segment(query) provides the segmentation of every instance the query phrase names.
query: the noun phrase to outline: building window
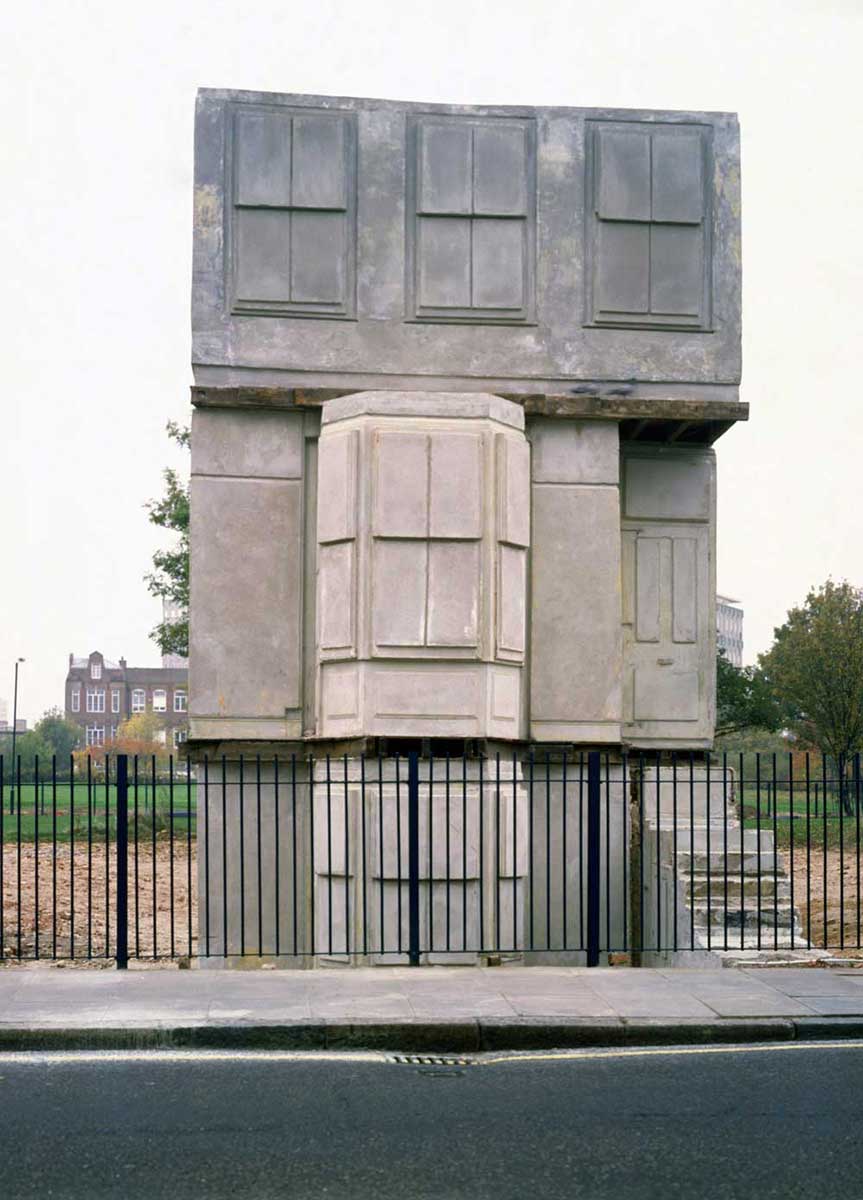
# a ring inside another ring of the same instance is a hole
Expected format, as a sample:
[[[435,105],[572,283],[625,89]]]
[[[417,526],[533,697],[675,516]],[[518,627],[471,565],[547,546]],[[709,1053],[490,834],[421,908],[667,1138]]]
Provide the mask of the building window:
[[[140,713],[145,711],[146,705],[146,694],[144,689],[133,689],[131,696],[131,709],[132,713]]]
[[[88,726],[86,732],[88,746],[103,746],[105,738],[105,730],[104,726]]]
[[[187,740],[187,729],[178,728],[173,731],[173,737],[174,747],[177,748]]]
[[[111,696],[111,711],[116,714],[120,712],[120,691],[117,689],[112,689]]]
[[[167,732],[165,729],[157,730],[155,737],[155,741],[160,744],[165,745],[167,741]]]
[[[88,688],[86,696],[86,711],[89,713],[105,713],[105,689],[98,689]]]
[[[102,666],[100,662],[96,662],[92,662],[90,671],[92,680],[97,680],[101,679],[102,671]]]
[[[80,688],[74,688],[71,692],[71,711],[76,713],[80,711]]]
[[[413,290],[412,309],[416,319],[506,321],[529,320],[533,310],[533,276],[536,202],[533,164],[535,135],[534,121],[515,118],[477,119],[429,115],[408,119],[413,147],[410,158],[408,249],[408,286]]]
[[[187,694],[183,691],[175,691],[174,696],[174,712],[179,713],[187,712]]]
[[[165,689],[153,689],[153,699],[152,703],[153,711],[158,712],[164,712],[167,708],[167,694]]]
[[[111,725],[111,739],[112,741],[116,740],[118,733],[118,727],[115,725]]]

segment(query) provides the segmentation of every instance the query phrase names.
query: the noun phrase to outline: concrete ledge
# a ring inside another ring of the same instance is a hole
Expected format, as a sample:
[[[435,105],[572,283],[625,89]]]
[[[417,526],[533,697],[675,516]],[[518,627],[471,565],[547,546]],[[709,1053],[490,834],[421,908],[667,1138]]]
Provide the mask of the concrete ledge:
[[[295,1021],[280,1024],[257,1022],[207,1022],[75,1026],[41,1025],[0,1025],[0,1051],[191,1049],[273,1050],[375,1049],[379,1050],[451,1052],[570,1049],[585,1047],[615,1047],[695,1045],[854,1038],[863,1037],[863,1017],[805,1018],[725,1019],[712,1022],[697,1019],[537,1018],[436,1021],[360,1019]]]

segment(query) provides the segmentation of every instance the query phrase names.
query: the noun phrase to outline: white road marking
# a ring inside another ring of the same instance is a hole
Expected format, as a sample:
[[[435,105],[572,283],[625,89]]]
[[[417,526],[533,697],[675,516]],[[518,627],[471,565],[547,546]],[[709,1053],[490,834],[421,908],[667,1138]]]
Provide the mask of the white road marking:
[[[369,1051],[216,1050],[212,1049],[166,1050],[139,1050],[39,1051],[0,1051],[0,1065],[25,1065],[124,1064],[254,1062],[284,1064],[314,1062],[322,1063],[402,1065],[394,1062],[394,1052]],[[473,1065],[528,1064],[540,1062],[589,1061],[612,1059],[706,1055],[752,1054],[818,1050],[863,1049],[863,1039],[845,1040],[665,1047],[586,1049],[511,1053],[479,1052],[451,1055],[441,1052],[441,1057],[457,1057]]]
[[[716,1054],[744,1054],[833,1049],[863,1049],[863,1040],[849,1040],[835,1041],[780,1042],[748,1045],[744,1044],[673,1047],[629,1048],[585,1050],[566,1050],[547,1052],[529,1052],[507,1055],[500,1054],[480,1059],[481,1065],[495,1065],[504,1063],[551,1061],[587,1060]]]
[[[301,1062],[384,1063],[390,1061],[385,1053],[372,1051],[352,1051],[228,1050],[152,1050],[38,1051],[0,1052],[0,1064],[60,1064],[149,1063],[214,1062],[274,1062],[278,1063]]]

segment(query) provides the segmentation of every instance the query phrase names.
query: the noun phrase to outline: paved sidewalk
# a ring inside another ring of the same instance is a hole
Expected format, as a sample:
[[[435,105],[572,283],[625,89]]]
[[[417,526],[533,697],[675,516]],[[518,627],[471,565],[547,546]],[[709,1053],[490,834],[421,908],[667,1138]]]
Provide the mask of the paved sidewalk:
[[[368,1047],[408,1050],[468,1050],[808,1038],[863,1036],[863,970],[780,968],[763,969],[491,968],[444,967],[293,971],[164,970],[119,972],[35,967],[0,969],[0,1049],[173,1046],[321,1048]]]

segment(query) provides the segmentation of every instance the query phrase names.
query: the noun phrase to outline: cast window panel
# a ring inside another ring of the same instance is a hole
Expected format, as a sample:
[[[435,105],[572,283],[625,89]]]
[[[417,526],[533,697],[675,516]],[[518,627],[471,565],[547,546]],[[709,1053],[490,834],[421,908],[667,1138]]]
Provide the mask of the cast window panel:
[[[132,714],[144,712],[146,708],[146,694],[144,689],[133,689],[131,696],[131,710]]]
[[[167,710],[167,694],[165,689],[153,689],[152,707],[154,712],[163,712]]]
[[[526,322],[534,319],[535,194],[535,130],[533,120],[424,116],[409,121],[408,274],[411,291],[408,301],[408,319],[480,322]]]
[[[356,179],[356,119],[353,114],[237,104],[232,129],[233,197],[229,230],[232,308],[234,312],[346,317],[354,316]]]
[[[105,726],[87,726],[86,733],[87,746],[100,746],[104,745],[105,737]]]
[[[105,689],[88,688],[86,694],[86,711],[89,713],[101,713],[105,712]]]
[[[80,688],[76,688],[71,690],[71,712],[80,712],[80,701],[81,695]]]
[[[91,679],[96,680],[101,679],[102,673],[102,665],[98,662],[92,662],[90,669]]]
[[[173,711],[179,713],[186,712],[187,708],[187,694],[183,691],[175,691],[174,698]]]
[[[173,742],[175,749],[187,741],[188,734],[186,729],[175,729],[173,732]]]
[[[372,555],[373,639],[378,651],[395,648],[450,649],[464,655],[475,648],[479,639],[481,503],[483,462],[481,439],[473,434],[438,432],[431,434],[385,430],[376,434],[374,472],[373,551]]]
[[[710,130],[707,126],[635,122],[593,122],[587,173],[587,324],[703,330],[710,329],[711,261]]]
[[[111,694],[111,711],[116,714],[120,712],[120,691],[116,689],[112,689]]]

